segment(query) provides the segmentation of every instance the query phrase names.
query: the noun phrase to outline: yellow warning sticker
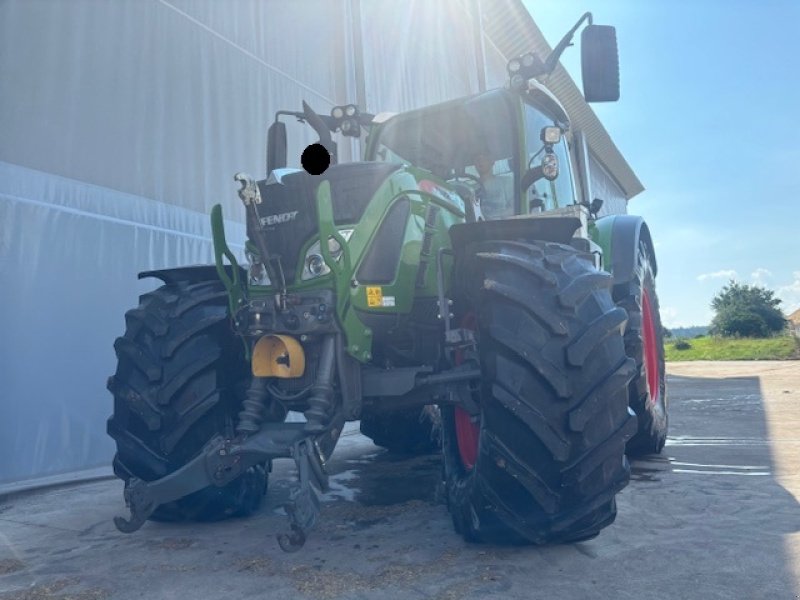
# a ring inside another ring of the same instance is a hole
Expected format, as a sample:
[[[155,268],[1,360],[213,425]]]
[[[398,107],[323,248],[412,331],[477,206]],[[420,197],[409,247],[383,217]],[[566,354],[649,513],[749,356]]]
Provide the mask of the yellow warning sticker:
[[[383,302],[382,288],[379,286],[366,286],[367,301],[368,307],[377,307],[382,306]]]

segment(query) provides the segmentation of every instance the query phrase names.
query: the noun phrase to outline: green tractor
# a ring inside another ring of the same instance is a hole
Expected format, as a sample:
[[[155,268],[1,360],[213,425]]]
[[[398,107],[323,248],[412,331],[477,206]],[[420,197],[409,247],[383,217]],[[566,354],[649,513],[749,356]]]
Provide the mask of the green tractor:
[[[268,177],[261,181],[236,174],[247,217],[246,268],[238,265],[225,240],[220,206],[211,214],[216,264],[143,272],[164,282],[126,314],[126,333],[114,342],[119,364],[108,386],[115,399],[107,430],[117,443],[114,471],[123,480],[130,519],[114,519],[121,532],[135,531],[147,520],[214,519],[253,513],[261,504],[273,458],[293,458],[299,475],[286,507],[291,530],[277,538],[284,551],[299,550],[319,515],[319,493],[327,488],[326,463],[346,422],[360,420],[362,431],[379,445],[404,452],[425,452],[441,446],[445,497],[456,530],[468,540],[545,543],[589,539],[616,519],[615,495],[630,481],[626,453],[660,452],[666,436],[663,348],[654,282],[656,262],[648,227],[635,216],[597,217],[601,202],[577,202],[567,142],[569,118],[557,99],[535,80],[551,72],[583,20],[590,20],[582,35],[585,97],[590,101],[617,100],[619,86],[615,29],[592,24],[587,13],[544,61],[530,53],[508,62],[508,87],[396,115],[370,115],[349,104],[320,116],[303,102],[303,112],[280,111],[268,133]],[[302,154],[305,170],[287,169],[285,116],[312,126],[321,139]],[[364,161],[337,165],[334,133],[357,137],[368,130]],[[288,411],[304,412],[305,422],[286,422]]]

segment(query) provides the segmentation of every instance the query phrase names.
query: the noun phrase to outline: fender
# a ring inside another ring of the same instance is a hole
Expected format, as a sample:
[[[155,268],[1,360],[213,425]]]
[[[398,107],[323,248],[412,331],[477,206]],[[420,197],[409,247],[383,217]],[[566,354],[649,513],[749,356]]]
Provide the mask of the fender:
[[[216,265],[196,265],[192,266],[145,271],[138,273],[138,279],[143,279],[151,277],[158,278],[166,284],[172,284],[184,281],[191,283],[197,283],[203,281],[218,281],[219,277]],[[234,267],[230,265],[226,265],[224,269],[227,273],[228,277],[233,278],[233,271]],[[245,280],[246,272],[243,268],[238,266],[240,280]]]
[[[463,253],[467,245],[473,242],[496,240],[519,240],[544,241],[569,244],[575,231],[582,225],[580,219],[573,217],[550,216],[543,212],[543,216],[529,215],[521,217],[456,224],[449,228],[449,233],[453,250],[457,255]]]
[[[630,281],[636,267],[637,251],[640,241],[645,242],[651,261],[654,275],[657,274],[657,263],[651,236],[649,229],[642,217],[631,215],[611,215],[598,219],[590,229],[590,234],[593,241],[600,245],[603,250],[603,268],[614,276],[614,285]]]

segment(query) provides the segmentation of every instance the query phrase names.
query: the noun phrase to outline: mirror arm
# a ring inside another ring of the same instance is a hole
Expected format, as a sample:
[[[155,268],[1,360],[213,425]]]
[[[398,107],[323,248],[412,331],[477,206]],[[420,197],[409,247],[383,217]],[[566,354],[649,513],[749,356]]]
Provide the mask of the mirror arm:
[[[280,116],[284,115],[287,116],[292,116],[302,121],[305,117],[304,113],[293,111],[280,110],[275,113],[275,121],[278,121]]]
[[[541,165],[536,165],[538,166],[528,169],[523,176],[521,183],[522,189],[525,191],[534,183],[543,177],[543,169]]]
[[[325,147],[331,155],[333,164],[338,163],[337,150],[336,145],[332,138],[330,130],[323,119],[304,101],[302,102],[304,118],[320,137],[319,143]]]
[[[574,35],[583,22],[588,19],[588,24],[593,25],[593,18],[591,12],[586,12],[578,21],[565,35],[551,52],[548,56],[544,64],[544,71],[543,75],[548,75],[553,72],[562,54],[566,48],[570,46]]]

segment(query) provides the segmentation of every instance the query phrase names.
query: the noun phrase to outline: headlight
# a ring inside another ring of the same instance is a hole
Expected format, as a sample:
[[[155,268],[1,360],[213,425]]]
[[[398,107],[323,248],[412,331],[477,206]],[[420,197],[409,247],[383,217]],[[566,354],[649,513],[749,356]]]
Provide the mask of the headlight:
[[[340,119],[344,117],[344,108],[340,106],[334,106],[331,112],[331,116],[336,119]]]
[[[305,281],[326,275],[330,273],[330,269],[322,257],[320,241],[316,241],[308,250],[305,256],[303,270],[301,276],[301,280]],[[343,250],[338,241],[331,237],[328,241],[328,249],[332,257],[336,260],[340,260]],[[344,230],[339,230],[339,234],[344,238],[345,242],[349,242],[353,232],[352,228]]]
[[[305,268],[311,277],[318,277],[330,271],[323,258],[320,254],[312,254],[306,258]]]
[[[507,65],[507,69],[510,74],[514,74],[519,72],[521,68],[521,63],[518,58],[514,58],[509,61]]]
[[[245,253],[249,264],[248,273],[249,281],[250,285],[269,286],[271,283],[264,265],[260,260],[261,259],[249,251]]]
[[[558,159],[555,154],[548,153],[543,157],[542,164],[542,172],[545,179],[552,181],[558,177],[559,171]]]
[[[351,117],[355,116],[357,114],[358,110],[358,109],[355,105],[349,104],[344,107],[344,109],[346,116]]]

